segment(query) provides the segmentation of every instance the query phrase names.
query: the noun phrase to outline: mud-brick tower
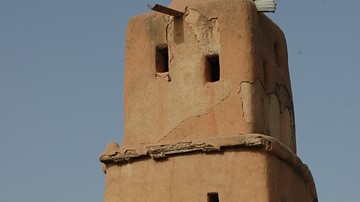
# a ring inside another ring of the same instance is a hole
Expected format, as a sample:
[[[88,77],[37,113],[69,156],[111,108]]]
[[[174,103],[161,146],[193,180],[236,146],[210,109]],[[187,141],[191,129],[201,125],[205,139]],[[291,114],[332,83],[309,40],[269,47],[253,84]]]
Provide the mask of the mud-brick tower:
[[[121,148],[115,143],[110,143],[100,158],[106,174],[105,202],[240,202],[316,202],[317,197],[312,177],[308,169],[296,155],[296,147],[293,104],[288,66],[286,42],[282,31],[258,9],[261,1],[243,0],[174,0],[168,7],[156,6],[152,8],[157,11],[131,18],[127,29],[125,67],[125,82],[124,139]]]

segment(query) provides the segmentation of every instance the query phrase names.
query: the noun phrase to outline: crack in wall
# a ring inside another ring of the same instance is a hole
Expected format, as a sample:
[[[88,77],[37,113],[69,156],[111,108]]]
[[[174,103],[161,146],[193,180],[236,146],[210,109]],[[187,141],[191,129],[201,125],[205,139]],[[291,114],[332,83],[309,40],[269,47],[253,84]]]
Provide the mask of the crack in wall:
[[[253,125],[252,132],[257,132],[270,135],[271,136],[279,139],[295,151],[295,128],[293,104],[291,94],[285,85],[276,83],[274,91],[268,92],[258,77],[253,81],[244,81],[240,82],[240,88],[238,92],[242,103],[242,109],[243,113],[242,116],[245,121]]]
[[[220,33],[219,29],[218,18],[216,17],[208,18],[200,13],[199,11],[195,9],[190,8],[186,10],[185,15],[185,20],[195,36],[199,45],[202,49],[206,55],[210,55],[219,53],[220,46],[219,43]]]
[[[201,48],[206,55],[210,55],[219,53],[220,46],[219,42],[220,38],[220,33],[218,19],[217,17],[208,18],[195,9],[186,7],[184,16],[177,18],[170,16],[164,19],[167,22],[165,30],[166,37],[165,39],[167,44],[180,44],[184,41],[184,37],[186,29],[184,27],[184,23],[186,23],[188,28],[194,35],[200,48]],[[171,52],[171,47],[168,51]],[[172,58],[171,56],[170,62]]]
[[[169,48],[168,47],[169,57],[169,66],[171,66],[172,61],[174,57],[174,55],[172,49],[173,48],[170,48],[169,32],[171,28],[171,25],[174,21],[175,20],[171,17],[167,17],[169,18],[165,18],[166,23],[165,34],[165,38],[166,44],[167,44]]]
[[[257,81],[261,86],[263,91],[263,93],[269,100],[271,99],[271,95],[276,95],[276,96],[278,99],[279,105],[282,113],[283,112],[285,107],[286,109],[290,110],[288,111],[293,110],[293,104],[291,95],[289,91],[285,85],[276,83],[274,91],[267,92],[265,87],[259,78],[256,78],[253,82],[249,81],[241,81],[240,84],[240,88],[238,92],[238,94],[240,97],[241,98],[242,85],[245,84],[249,84],[253,86],[254,86]],[[284,94],[285,92],[285,96]]]
[[[184,124],[186,122],[194,118],[199,118],[205,116],[211,112],[213,111],[213,109],[228,99],[231,95],[231,91],[230,90],[226,97],[222,99],[217,103],[208,109],[205,113],[197,115],[192,116],[187,118],[183,120],[176,126],[172,129],[165,135],[159,140],[156,142],[154,143],[157,143],[163,141],[165,139]]]

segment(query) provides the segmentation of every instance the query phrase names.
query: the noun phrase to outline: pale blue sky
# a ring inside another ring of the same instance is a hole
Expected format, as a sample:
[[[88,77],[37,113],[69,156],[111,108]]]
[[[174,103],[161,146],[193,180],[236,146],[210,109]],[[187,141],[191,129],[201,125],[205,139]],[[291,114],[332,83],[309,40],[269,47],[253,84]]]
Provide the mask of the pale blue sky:
[[[97,202],[103,200],[104,178],[98,157],[108,143],[114,140],[121,142],[123,123],[123,103],[122,99],[124,51],[124,37],[127,21],[131,16],[148,11],[146,4],[169,4],[169,0],[139,0],[133,1],[111,0],[0,0],[0,181],[0,202],[63,202],[76,201]],[[347,201],[357,201],[360,190],[360,149],[358,145],[360,141],[360,80],[360,19],[360,2],[356,0],[339,1],[331,0],[304,0],[300,1],[278,0],[278,9],[275,14],[267,14],[284,30],[288,43],[289,61],[295,105],[298,155],[310,168],[314,176],[320,201],[332,202]]]

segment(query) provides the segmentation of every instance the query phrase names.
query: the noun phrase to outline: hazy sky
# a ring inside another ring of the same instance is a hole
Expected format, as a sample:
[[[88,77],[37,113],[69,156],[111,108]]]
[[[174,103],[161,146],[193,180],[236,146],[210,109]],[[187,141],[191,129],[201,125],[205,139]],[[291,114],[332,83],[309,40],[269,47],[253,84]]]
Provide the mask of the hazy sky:
[[[131,1],[115,0],[0,0],[0,202],[81,202],[97,202],[103,200],[104,178],[98,158],[107,144],[114,140],[121,143],[123,123],[123,87],[124,37],[127,21],[131,16],[148,11],[146,5],[158,3],[166,5],[171,1],[162,0],[154,1],[137,0]],[[339,1],[331,0],[277,0],[278,8],[275,14],[268,14],[283,30],[287,38],[290,68],[295,106],[298,154],[304,163],[308,165],[314,176],[320,201],[328,202],[351,201],[359,201],[360,161],[360,149],[358,145],[360,141],[360,39],[360,0]]]

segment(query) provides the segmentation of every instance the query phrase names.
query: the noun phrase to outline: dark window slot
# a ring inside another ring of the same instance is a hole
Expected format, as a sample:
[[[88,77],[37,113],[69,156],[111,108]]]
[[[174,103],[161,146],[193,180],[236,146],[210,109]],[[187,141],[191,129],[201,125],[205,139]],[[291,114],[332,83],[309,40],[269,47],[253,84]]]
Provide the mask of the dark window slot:
[[[268,66],[266,61],[264,59],[263,62],[263,74],[264,84],[265,88],[268,87],[269,77],[268,79],[269,73]]]
[[[208,55],[210,56],[206,56],[205,73],[205,78],[207,82],[215,82],[220,80],[220,66],[219,55]]]
[[[208,202],[219,202],[219,198],[218,193],[214,193],[216,192],[212,193],[208,193],[207,198],[208,198]]]
[[[277,42],[275,42],[274,45],[275,58],[276,64],[278,67],[279,69],[280,63],[280,58],[279,47],[279,43]]]
[[[168,72],[169,70],[169,64],[168,59],[169,61],[168,52],[168,47],[166,46],[156,47],[156,72],[161,73]]]

